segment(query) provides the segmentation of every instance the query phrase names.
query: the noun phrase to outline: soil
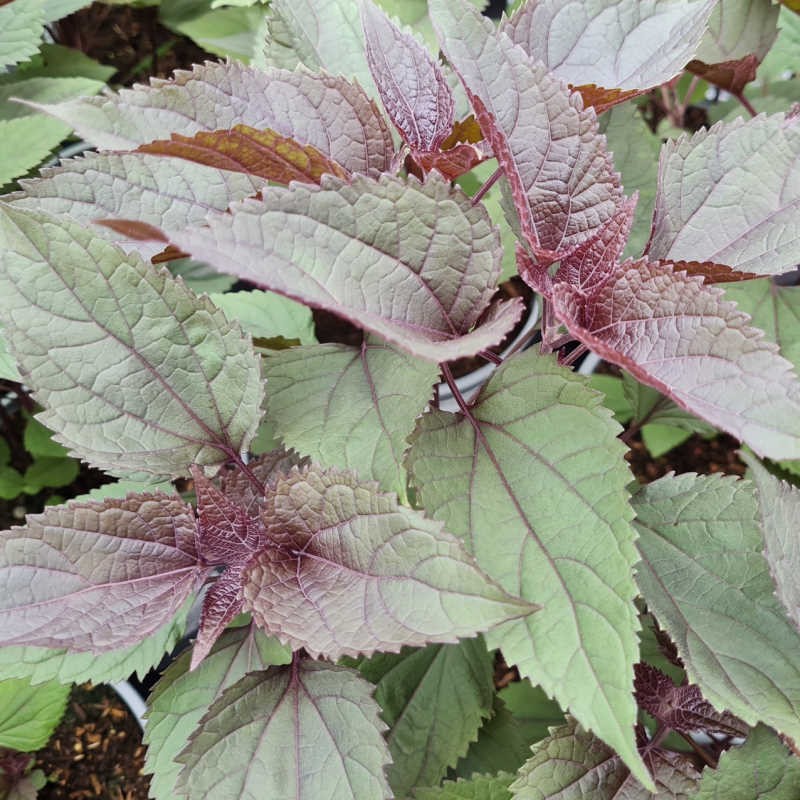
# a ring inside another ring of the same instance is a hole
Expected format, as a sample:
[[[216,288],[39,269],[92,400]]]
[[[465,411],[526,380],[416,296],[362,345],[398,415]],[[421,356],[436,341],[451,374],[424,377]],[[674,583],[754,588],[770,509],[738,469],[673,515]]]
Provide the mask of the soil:
[[[137,721],[113,689],[105,685],[94,687],[87,684],[74,688],[67,706],[66,714],[47,746],[36,754],[35,768],[41,769],[50,780],[38,795],[39,800],[87,800],[99,798],[106,800],[148,800],[149,776],[140,774],[144,763],[145,747],[141,744],[142,732]]]

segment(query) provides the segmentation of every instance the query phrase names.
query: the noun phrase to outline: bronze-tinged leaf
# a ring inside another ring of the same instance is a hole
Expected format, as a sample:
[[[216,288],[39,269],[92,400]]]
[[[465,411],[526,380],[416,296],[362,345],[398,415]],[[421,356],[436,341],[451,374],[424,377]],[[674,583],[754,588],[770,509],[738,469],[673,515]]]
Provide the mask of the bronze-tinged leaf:
[[[705,284],[724,283],[753,280],[762,277],[758,274],[736,269],[729,266],[708,261],[684,261],[678,260],[670,262],[676,271],[684,271],[689,275],[699,275],[705,278]]]
[[[472,114],[462,120],[455,121],[451,132],[441,144],[442,151],[451,149],[462,143],[476,144],[482,141],[484,137],[480,127],[474,115]]]
[[[170,140],[159,140],[139,146],[137,152],[176,157],[213,167],[250,174],[287,185],[292,180],[318,184],[322,175],[327,172],[345,180],[349,175],[346,169],[312,145],[300,143],[288,136],[284,136],[271,129],[259,130],[248,125],[239,124],[227,130],[201,131],[190,137],[173,133]]]
[[[140,241],[147,241],[152,240],[167,243],[169,238],[157,227],[148,223],[129,219],[97,219],[94,223],[104,226],[129,239]],[[158,263],[176,258],[184,257],[185,254],[174,255],[170,252],[170,257],[152,261]]]
[[[647,89],[633,89],[607,88],[593,84],[582,84],[577,86],[570,85],[571,89],[580,93],[585,107],[593,107],[597,115],[601,114],[616,105],[620,104],[645,93]]]
[[[462,143],[448,150],[437,152],[416,152],[408,156],[425,174],[435,169],[449,180],[453,180],[464,173],[469,171],[490,156],[478,146],[466,143]]]
[[[702,61],[695,59],[689,62],[687,69],[695,75],[735,95],[741,94],[746,85],[755,79],[759,61],[756,55],[750,54],[745,57],[714,64],[707,64]]]

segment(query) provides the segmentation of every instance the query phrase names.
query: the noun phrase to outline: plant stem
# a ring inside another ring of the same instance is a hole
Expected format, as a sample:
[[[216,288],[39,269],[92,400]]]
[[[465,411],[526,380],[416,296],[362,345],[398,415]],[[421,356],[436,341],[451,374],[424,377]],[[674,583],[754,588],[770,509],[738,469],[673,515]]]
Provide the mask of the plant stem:
[[[502,168],[498,168],[479,189],[472,198],[472,206],[476,205],[491,188],[501,176],[503,172]]]
[[[679,731],[676,732],[686,741],[687,741],[704,762],[708,766],[714,769],[717,767],[717,760],[715,759],[701,746],[690,736]]]
[[[752,117],[757,116],[757,111],[750,102],[744,95],[745,94],[741,93],[734,96],[739,101]]]
[[[230,458],[249,480],[252,485],[256,488],[260,495],[264,494],[265,488],[264,484],[260,481],[250,467],[245,462],[239,453],[232,449],[225,451]]]
[[[447,363],[440,364],[442,372],[444,378],[451,391],[452,395],[463,414],[471,419],[471,415],[468,404],[461,393]]]
[[[498,355],[490,351],[486,350],[481,350],[478,355],[487,361],[494,364],[498,366],[503,363],[503,359]]]

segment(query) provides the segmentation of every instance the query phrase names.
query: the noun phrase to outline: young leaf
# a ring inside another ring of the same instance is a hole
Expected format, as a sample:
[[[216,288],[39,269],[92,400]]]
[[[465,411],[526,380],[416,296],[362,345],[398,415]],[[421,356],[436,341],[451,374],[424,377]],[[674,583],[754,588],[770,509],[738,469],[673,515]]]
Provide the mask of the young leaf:
[[[521,769],[517,779],[510,787],[514,800],[648,800],[657,796],[661,800],[685,800],[695,792],[700,775],[687,755],[656,749],[647,753],[646,759],[657,790],[654,795],[639,783],[619,757],[599,739],[581,729],[575,721],[570,721],[533,747],[533,756]]]
[[[10,679],[0,681],[0,747],[9,748],[24,752],[32,752],[44,747],[61,719],[72,687],[55,682],[50,682],[33,686],[27,679]]]
[[[479,638],[461,641],[456,645],[434,645],[395,656],[380,654],[372,659],[389,663],[378,681],[374,697],[382,711],[382,718],[390,726],[386,737],[392,759],[387,775],[391,787],[397,797],[406,797],[413,787],[436,785],[467,751],[469,743],[475,740],[484,718],[492,715],[494,695],[492,658]],[[369,679],[369,666],[361,665],[359,670]]]
[[[430,0],[431,13],[448,59],[464,84],[482,130],[510,183],[523,237],[539,261],[553,262],[569,254],[575,247],[598,232],[613,215],[622,192],[592,110],[583,110],[580,98],[571,94],[565,85],[549,74],[543,65],[533,60],[462,0]]]
[[[0,38],[0,73],[6,72],[8,68],[31,57],[38,49],[43,31],[45,20],[42,4],[39,0],[14,0],[0,6],[0,30],[3,34]]]
[[[54,437],[77,455],[113,473],[144,472],[167,476],[187,474],[187,464],[220,464],[246,447],[259,422],[262,391],[259,362],[249,341],[205,298],[199,298],[164,271],[157,271],[134,254],[127,256],[74,223],[7,207],[0,211],[0,237],[5,249],[0,267],[5,332],[37,400],[46,410],[38,417],[58,434]]]
[[[714,770],[708,769],[704,770],[698,791],[693,796],[693,800],[796,800],[800,783],[800,761],[779,740],[773,731],[762,724],[751,731],[745,744],[725,752],[721,755],[718,767]]]
[[[468,416],[433,411],[420,417],[408,458],[409,471],[426,509],[451,531],[465,539],[483,569],[509,591],[544,606],[540,612],[491,632],[487,637],[490,646],[502,647],[504,656],[624,756],[645,782],[648,776],[634,746],[635,705],[632,698],[633,664],[638,658],[637,623],[633,602],[636,591],[631,572],[636,559],[626,485],[631,480],[611,412],[601,405],[602,396],[586,387],[584,378],[556,365],[555,359],[530,352],[515,357],[499,368],[479,395]]]
[[[553,287],[554,310],[571,334],[603,357],[629,371],[638,380],[653,387],[691,413],[747,442],[756,452],[774,458],[800,458],[800,384],[790,364],[778,354],[776,346],[764,340],[762,332],[749,326],[749,318],[723,299],[723,291],[703,284],[703,279],[675,270],[670,263],[641,260],[622,263],[613,279],[608,281],[592,296],[565,282]]]
[[[496,775],[481,775],[477,774],[467,780],[447,781],[439,787],[419,788],[415,790],[414,795],[415,800],[512,800],[512,796],[508,788],[514,779],[513,775],[502,772]]]
[[[251,516],[247,510],[234,502],[207,479],[199,468],[193,467],[192,472],[197,500],[198,528],[197,543],[198,553],[203,563],[212,566],[222,566],[226,569],[207,591],[204,599],[198,633],[192,654],[191,669],[195,669],[210,651],[214,643],[234,617],[242,611],[242,586],[244,570],[249,560],[265,543],[265,528],[256,515]]]
[[[52,432],[44,426],[33,417],[29,417],[26,422],[23,441],[25,449],[32,455],[37,458],[62,458],[67,455],[66,450],[59,444],[52,439]]]
[[[378,492],[375,483],[359,483],[349,471],[294,470],[267,487],[262,518],[269,543],[250,562],[244,577],[244,608],[262,629],[293,647],[334,659],[344,655],[369,654],[378,650],[396,652],[404,645],[417,646],[430,642],[455,642],[457,638],[471,636],[501,622],[530,614],[537,607],[507,594],[481,572],[456,539],[443,531],[441,525],[397,503],[395,496]]]
[[[498,692],[498,697],[519,723],[523,730],[526,740],[532,743],[546,737],[549,733],[549,728],[564,724],[564,715],[559,705],[548,697],[541,687],[532,685],[530,680],[526,678],[519,681],[513,681]]]
[[[267,416],[275,422],[284,443],[324,466],[335,466],[355,470],[362,479],[376,479],[383,489],[405,495],[406,477],[403,461],[407,437],[413,430],[417,416],[424,410],[419,403],[430,397],[433,385],[438,379],[438,368],[434,364],[416,359],[378,342],[364,342],[360,349],[334,344],[290,349],[265,358],[264,368],[270,389],[267,405]]]
[[[638,546],[642,559],[637,568],[637,581],[646,602],[675,644],[690,681],[698,685],[703,695],[717,710],[726,709],[752,726],[761,720],[792,737],[800,737],[800,637],[776,599],[767,563],[760,552],[763,546],[756,519],[757,508],[751,483],[721,476],[705,477],[686,474],[663,478],[643,488],[633,498],[639,534]]]
[[[304,302],[339,313],[412,354],[436,362],[474,353],[501,340],[519,316],[522,306],[513,300],[491,308],[487,322],[472,330],[490,302],[499,272],[501,254],[498,238],[485,211],[440,177],[433,175],[424,183],[385,176],[378,181],[356,175],[349,184],[325,175],[319,188],[294,183],[290,188],[273,187],[264,192],[263,201],[246,201],[233,207],[233,214],[209,217],[209,227],[177,232],[169,237],[175,245],[225,271]],[[377,292],[376,286],[393,286],[391,303],[385,291]]]
[[[794,624],[800,629],[800,585],[797,578],[800,573],[800,541],[796,533],[797,522],[800,517],[800,489],[774,477],[751,455],[743,453],[742,458],[748,465],[757,489],[761,532],[764,540],[764,554],[774,582],[776,595]]]
[[[534,61],[542,61],[549,71],[562,80],[578,88],[590,84],[626,90],[647,89],[664,83],[679,74],[694,55],[704,33],[707,21],[716,3],[712,0],[591,0],[570,6],[561,0],[539,0],[525,3],[501,28],[515,43],[521,45]]]
[[[714,125],[711,129],[668,142],[662,149],[651,242],[648,251],[650,259],[709,261],[761,275],[778,274],[793,269],[800,259],[800,182],[797,178],[800,161],[800,114],[776,114]],[[747,196],[748,203],[740,202],[743,195]]]
[[[231,202],[253,195],[265,185],[265,181],[254,177],[183,161],[133,153],[92,155],[63,162],[58,168],[44,170],[41,178],[20,181],[23,191],[5,196],[3,200],[16,207],[66,216],[85,225],[109,217],[124,220],[134,220],[171,229],[202,223],[210,211],[225,211]],[[119,240],[119,234],[106,227],[92,227],[93,235]]]
[[[366,47],[366,58],[386,112],[412,151],[437,151],[452,130],[454,118],[454,98],[443,73],[424,46],[410,34],[402,31],[378,8],[371,3],[364,2],[361,11]]]
[[[253,175],[272,181],[287,184],[293,180],[318,184],[322,174],[329,173],[341,178],[349,177],[345,169],[311,145],[303,145],[289,137],[281,135],[270,129],[259,129],[246,125],[238,124],[229,129],[210,131],[201,131],[190,137],[173,133],[170,140],[157,140],[139,147],[138,152],[174,157],[221,169]]]
[[[126,679],[135,672],[142,679],[149,670],[158,666],[164,656],[172,651],[185,631],[187,614],[193,599],[191,597],[175,616],[142,641],[126,648],[100,653],[81,652],[37,647],[10,646],[0,648],[0,679],[25,677],[35,684],[52,679],[65,684],[82,683],[88,680],[109,683]]]
[[[151,141],[161,133],[179,131],[188,137],[202,130],[217,130],[242,124],[261,129],[269,128],[282,135],[313,146],[351,172],[378,173],[388,169],[393,153],[391,135],[377,108],[360,88],[338,77],[280,70],[263,71],[232,62],[195,66],[191,72],[178,72],[173,80],[156,82],[149,87],[141,85],[113,94],[40,107],[44,111],[74,127],[79,135],[102,149],[131,149]]]
[[[159,680],[149,698],[144,741],[148,748],[143,772],[152,773],[150,795],[157,800],[172,800],[175,796],[175,783],[181,768],[174,760],[187,744],[190,736],[209,707],[223,692],[250,672],[263,669],[275,664],[288,664],[292,654],[248,625],[226,631],[218,640],[210,653],[196,670],[189,672],[190,653],[186,652],[171,664]]]
[[[254,800],[267,797],[291,800],[323,797],[330,800],[382,800],[392,797],[383,772],[390,759],[382,734],[386,726],[378,719],[379,709],[371,697],[371,686],[352,670],[308,660],[249,674],[227,689],[208,711],[178,760],[185,765],[178,778],[176,796],[188,800],[206,800],[212,791],[215,796]]]
[[[27,526],[0,532],[0,575],[3,590],[0,594],[0,633],[3,645],[29,645],[100,653],[137,643],[166,623],[205,577],[195,550],[196,526],[192,509],[175,496],[154,493],[147,495],[130,495],[127,499],[49,507],[41,514],[29,516]]]

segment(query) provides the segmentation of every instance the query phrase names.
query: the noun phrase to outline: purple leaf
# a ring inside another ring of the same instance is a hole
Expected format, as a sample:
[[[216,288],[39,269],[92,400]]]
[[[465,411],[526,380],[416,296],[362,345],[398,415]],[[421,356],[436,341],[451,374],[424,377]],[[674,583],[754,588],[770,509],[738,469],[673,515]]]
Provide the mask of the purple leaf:
[[[554,309],[558,319],[566,325],[570,333],[604,358],[630,371],[638,380],[655,388],[685,409],[748,443],[755,451],[773,458],[800,458],[800,385],[790,363],[780,356],[775,345],[764,340],[762,331],[749,326],[750,318],[724,299],[723,290],[703,284],[702,278],[674,270],[670,263],[641,260],[619,264],[613,280],[607,280],[597,292],[589,295],[571,284],[561,283],[553,288]]]
[[[413,151],[435,152],[452,130],[454,118],[454,98],[443,73],[426,48],[409,33],[402,31],[376,6],[368,2],[362,5],[362,16],[368,64],[385,109],[405,141]]]
[[[483,19],[475,9],[457,0],[431,0],[431,13],[448,58],[464,84],[481,127],[509,181],[523,237],[538,260],[551,263],[569,254],[581,243],[593,237],[612,218],[621,199],[620,183],[591,109],[583,110],[580,95],[570,93],[568,88],[503,34],[496,33],[490,20]]]
[[[311,305],[335,312],[414,355],[437,362],[475,353],[500,341],[520,316],[522,304],[514,300],[489,307],[499,274],[502,255],[499,239],[486,211],[440,177],[432,174],[423,185],[413,178],[407,180],[385,176],[378,181],[355,175],[349,184],[325,175],[320,188],[298,184],[264,190],[263,201],[252,200],[232,206],[232,213],[209,216],[209,227],[188,229],[169,235],[174,245],[217,268]],[[377,290],[391,285],[391,292]]]
[[[748,726],[733,715],[726,712],[718,712],[703,698],[699,686],[692,684],[676,686],[669,677],[656,668],[644,663],[635,664],[634,690],[637,702],[641,708],[652,716],[659,722],[680,733],[690,733],[696,731],[702,731],[709,734],[721,734],[729,736],[747,736]]]
[[[72,100],[57,104],[36,106],[41,110],[69,124],[81,136],[102,149],[132,149],[172,132],[190,136],[202,130],[217,130],[243,124],[259,129],[269,128],[300,143],[311,145],[352,172],[379,173],[388,169],[393,153],[391,134],[376,106],[359,87],[342,78],[329,75],[313,75],[304,70],[293,72],[275,69],[266,71],[232,62],[195,66],[192,71],[178,71],[172,81],[153,80],[150,86],[138,85],[115,94]]]
[[[418,646],[430,642],[455,642],[458,637],[469,637],[505,620],[527,616],[538,607],[508,595],[481,572],[458,540],[443,531],[441,524],[427,519],[417,512],[399,505],[394,495],[378,492],[376,483],[359,483],[349,471],[296,470],[267,488],[263,520],[269,542],[251,562],[245,574],[244,607],[263,630],[293,647],[332,658],[381,650],[396,652],[404,645]]]
[[[101,503],[79,503],[48,508],[43,514],[29,516],[27,526],[0,532],[0,640],[3,645],[27,645],[97,652],[121,648],[141,641],[170,620],[189,595],[198,588],[206,572],[195,551],[196,525],[193,510],[174,495],[152,493],[105,500]]]

